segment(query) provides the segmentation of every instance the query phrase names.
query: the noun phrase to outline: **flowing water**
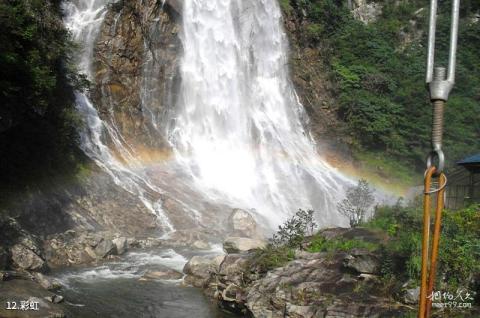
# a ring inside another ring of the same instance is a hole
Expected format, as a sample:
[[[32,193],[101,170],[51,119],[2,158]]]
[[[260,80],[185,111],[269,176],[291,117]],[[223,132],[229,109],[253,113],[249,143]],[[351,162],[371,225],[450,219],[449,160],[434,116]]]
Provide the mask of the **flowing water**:
[[[188,318],[192,317],[205,318],[226,318],[232,316],[219,310],[203,295],[201,290],[182,286],[180,280],[144,280],[140,278],[148,270],[155,270],[167,267],[180,272],[188,259],[172,250],[153,251],[133,252],[129,253],[120,260],[96,267],[85,269],[70,269],[55,273],[58,280],[64,287],[60,292],[66,299],[65,307],[67,316],[87,318],[92,317],[121,317]]]
[[[168,129],[169,140],[181,165],[194,179],[198,188],[221,200],[228,200],[237,206],[255,209],[275,226],[299,208],[312,208],[319,212],[318,217],[322,225],[342,225],[343,219],[335,210],[343,187],[351,182],[320,158],[313,141],[305,127],[307,118],[289,79],[287,38],[283,30],[280,8],[276,0],[209,0],[205,1],[185,1],[183,12],[183,29],[182,38],[184,53],[181,64],[181,76],[180,103]]]

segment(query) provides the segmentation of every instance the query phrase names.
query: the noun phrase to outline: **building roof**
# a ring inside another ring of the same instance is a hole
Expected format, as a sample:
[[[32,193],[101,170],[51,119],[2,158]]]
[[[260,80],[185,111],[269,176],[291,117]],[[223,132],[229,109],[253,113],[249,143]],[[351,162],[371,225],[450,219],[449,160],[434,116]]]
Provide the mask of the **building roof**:
[[[478,153],[478,154],[467,157],[457,162],[458,165],[466,166],[469,165],[476,165],[480,164],[480,153]]]

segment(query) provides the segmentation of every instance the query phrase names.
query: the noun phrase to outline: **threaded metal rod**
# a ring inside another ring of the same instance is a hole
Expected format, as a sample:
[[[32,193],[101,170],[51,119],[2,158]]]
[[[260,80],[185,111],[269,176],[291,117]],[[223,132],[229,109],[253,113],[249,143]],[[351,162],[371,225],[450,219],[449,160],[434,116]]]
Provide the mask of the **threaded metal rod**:
[[[444,110],[445,105],[445,101],[441,100],[433,100],[432,135],[432,148],[435,150],[440,150],[442,146],[443,132]]]

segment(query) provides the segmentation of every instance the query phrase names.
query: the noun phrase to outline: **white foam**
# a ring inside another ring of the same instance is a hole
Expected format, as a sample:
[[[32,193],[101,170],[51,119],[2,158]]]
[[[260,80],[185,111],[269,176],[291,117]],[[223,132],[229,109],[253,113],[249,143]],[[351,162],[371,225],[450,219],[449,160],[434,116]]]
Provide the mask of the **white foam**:
[[[185,1],[182,14],[183,28],[181,38],[184,48],[181,63],[181,84],[177,108],[171,118],[167,133],[177,161],[196,183],[198,189],[213,199],[247,209],[253,208],[267,220],[271,228],[275,228],[299,208],[317,210],[319,223],[324,226],[346,224],[345,218],[337,212],[336,205],[341,199],[345,186],[351,185],[351,180],[341,174],[319,157],[315,144],[305,126],[307,117],[290,80],[288,72],[288,50],[287,39],[283,29],[280,9],[276,0],[200,0],[196,1]]]

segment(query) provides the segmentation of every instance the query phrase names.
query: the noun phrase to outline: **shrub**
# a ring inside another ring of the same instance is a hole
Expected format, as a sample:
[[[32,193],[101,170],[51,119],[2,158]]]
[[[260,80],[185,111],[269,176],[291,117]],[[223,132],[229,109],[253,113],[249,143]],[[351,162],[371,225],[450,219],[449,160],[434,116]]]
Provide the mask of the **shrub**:
[[[446,210],[443,214],[442,228],[437,271],[437,282],[441,282],[450,290],[454,290],[459,287],[468,287],[473,281],[474,276],[480,274],[480,239],[478,235],[480,231],[480,205],[474,205],[457,211]],[[405,280],[411,279],[415,281],[419,281],[421,265],[422,219],[422,210],[420,206],[411,206],[403,207],[399,204],[392,207],[384,206],[376,208],[374,215],[365,225],[366,227],[380,229],[388,233],[390,238],[379,250],[382,255],[382,273],[386,276],[393,275]]]
[[[306,210],[299,209],[294,216],[287,220],[284,224],[279,226],[279,230],[272,236],[271,243],[276,246],[301,247],[301,243],[302,243],[306,235],[312,235],[315,228],[316,224],[313,218],[314,210]]]
[[[252,259],[250,265],[258,271],[261,272],[265,272],[276,267],[279,267],[294,259],[294,248],[301,248],[301,247],[306,235],[312,235],[316,226],[316,224],[313,218],[314,212],[313,210],[306,210],[299,209],[292,217],[279,226],[279,230],[273,235],[269,243],[265,249],[258,250]]]

